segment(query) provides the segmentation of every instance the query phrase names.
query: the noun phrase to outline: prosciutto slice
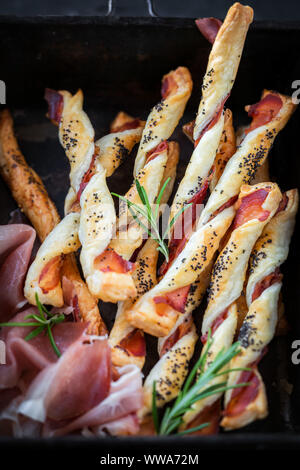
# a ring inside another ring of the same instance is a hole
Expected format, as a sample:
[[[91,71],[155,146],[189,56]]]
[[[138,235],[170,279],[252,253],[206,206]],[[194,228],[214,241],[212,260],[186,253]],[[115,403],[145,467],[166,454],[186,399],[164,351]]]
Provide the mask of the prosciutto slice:
[[[91,428],[93,433],[96,434],[111,430],[115,434],[125,434],[124,423],[130,421],[130,430],[128,427],[128,432],[132,431],[138,428],[138,424],[136,414],[142,405],[142,376],[140,370],[137,366],[131,364],[117,369],[120,376],[115,382],[111,382],[110,390],[107,398],[91,409],[86,413],[62,427],[56,429],[52,429],[46,426],[44,432],[45,436],[61,436],[82,429]],[[132,417],[135,422],[133,427]],[[127,417],[132,414],[131,418]]]
[[[34,328],[30,327],[4,327],[1,332],[0,339],[3,340],[6,346],[6,364],[0,366],[0,390],[10,389],[17,386],[20,390],[26,390],[28,385],[38,372],[56,361],[57,357],[52,348],[47,335],[41,334],[29,341],[25,341],[24,338]],[[55,325],[52,331],[57,345],[62,354],[74,342],[83,335],[87,325],[84,323],[75,323],[68,322]],[[18,322],[24,322],[27,314],[39,313],[36,307],[31,307],[15,316],[11,321]]]
[[[213,44],[220,28],[222,26],[222,22],[220,20],[213,17],[209,17],[211,18],[200,18],[196,20],[195,21],[196,24],[198,28],[204,37],[212,44]]]
[[[0,297],[1,301],[0,318],[0,322],[8,321],[14,313],[26,303],[23,293],[24,280],[26,275],[35,238],[35,230],[30,226],[22,224],[14,224],[8,225],[0,226]]]

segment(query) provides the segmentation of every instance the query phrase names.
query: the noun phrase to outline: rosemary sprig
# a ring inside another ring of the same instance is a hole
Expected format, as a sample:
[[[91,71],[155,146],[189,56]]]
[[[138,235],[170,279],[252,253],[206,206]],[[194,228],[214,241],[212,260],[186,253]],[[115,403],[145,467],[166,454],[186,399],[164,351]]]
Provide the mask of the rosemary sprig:
[[[129,210],[133,218],[148,234],[152,238],[158,243],[157,250],[163,254],[167,262],[169,261],[169,252],[167,244],[165,242],[167,235],[170,231],[178,217],[192,204],[186,204],[177,212],[168,225],[168,226],[162,235],[160,234],[158,221],[159,217],[159,206],[164,192],[171,178],[169,176],[163,185],[157,197],[155,210],[153,211],[145,188],[141,185],[138,179],[135,179],[135,183],[139,197],[142,203],[142,206],[134,203],[125,197],[113,192],[111,193],[126,203]],[[143,222],[142,218],[146,220],[147,225]]]
[[[227,351],[223,348],[217,355],[211,364],[205,369],[209,351],[213,342],[210,330],[209,332],[206,345],[204,352],[194,366],[177,398],[171,407],[167,407],[160,423],[159,422],[158,411],[156,401],[156,382],[153,383],[152,406],[152,416],[157,435],[168,435],[177,430],[182,423],[183,415],[190,410],[193,404],[207,397],[215,394],[222,393],[230,389],[248,386],[250,383],[242,383],[228,387],[226,381],[213,385],[208,385],[215,378],[229,373],[235,370],[249,371],[249,368],[239,368],[222,370],[239,352],[240,342],[235,342]],[[211,423],[204,423],[196,427],[182,431],[177,433],[177,435],[185,435],[203,429]],[[196,374],[198,375],[195,381]]]
[[[0,327],[10,327],[14,326],[19,327],[30,327],[35,326],[36,328],[29,333],[24,339],[28,341],[32,339],[37,336],[44,331],[46,332],[49,338],[52,347],[56,355],[60,358],[61,353],[54,339],[52,331],[53,326],[64,321],[65,317],[64,313],[60,314],[53,314],[47,310],[47,309],[39,300],[37,292],[35,295],[36,300],[36,304],[40,315],[32,314],[26,315],[24,318],[25,320],[30,319],[36,320],[31,322],[12,322],[0,323]]]

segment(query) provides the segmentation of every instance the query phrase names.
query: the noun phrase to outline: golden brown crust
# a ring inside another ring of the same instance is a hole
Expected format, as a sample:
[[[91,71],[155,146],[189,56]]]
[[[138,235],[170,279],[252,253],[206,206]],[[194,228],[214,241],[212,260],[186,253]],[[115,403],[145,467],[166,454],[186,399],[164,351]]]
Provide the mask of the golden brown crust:
[[[128,123],[130,123],[136,120],[136,119],[125,112],[123,111],[119,111],[113,120],[110,125],[110,132],[114,134],[115,130],[123,126]]]
[[[10,113],[7,109],[1,112],[0,119],[0,171],[3,178],[10,189],[15,200],[20,208],[32,223],[36,230],[42,242],[60,220],[58,213],[55,206],[49,197],[45,188],[40,178],[33,169],[29,167],[18,145],[13,128],[13,121]]]

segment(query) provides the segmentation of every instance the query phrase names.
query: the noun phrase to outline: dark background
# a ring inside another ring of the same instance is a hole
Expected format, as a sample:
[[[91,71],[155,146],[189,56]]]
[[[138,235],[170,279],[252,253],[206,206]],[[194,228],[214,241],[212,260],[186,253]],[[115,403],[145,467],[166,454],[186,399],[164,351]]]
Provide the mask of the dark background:
[[[30,16],[35,15],[72,15],[101,16],[106,14],[107,10],[108,0],[0,0],[0,15],[7,15]],[[152,0],[153,6],[159,16],[168,17],[187,17],[212,16],[223,18],[227,10],[234,0]],[[300,20],[300,0],[245,0],[241,2],[252,6],[255,10],[255,20]],[[118,16],[148,16],[147,0],[113,0],[114,10],[114,14]]]
[[[49,87],[73,89],[80,84],[85,91],[88,112],[100,136],[121,104],[133,113],[145,112],[158,96],[161,74],[182,62],[191,68],[195,77],[203,75],[209,49],[208,44],[202,40],[195,29],[187,28],[184,43],[177,31],[164,43],[164,34],[171,34],[172,28],[163,30],[144,21],[129,34],[130,21],[115,22],[113,35],[103,24],[76,20],[75,25],[63,26],[67,20],[39,21],[36,26],[8,23],[0,29],[2,49],[1,76],[8,85],[8,103],[19,104],[14,114],[19,141],[26,157],[42,177],[51,196],[57,202],[60,195],[57,191],[66,192],[53,168],[63,152],[57,141],[57,131],[45,119],[46,108],[42,96],[46,82]],[[266,85],[290,94],[290,83],[299,77],[299,62],[300,38],[297,28],[284,26],[274,28],[272,35],[259,28],[249,34],[248,42],[238,80],[231,98],[233,107],[239,111],[244,103],[253,103],[257,98],[257,91]],[[270,402],[270,420],[258,423],[259,428],[204,439],[176,442],[176,453],[202,454],[205,450],[216,460],[221,450],[286,449],[300,445],[297,436],[291,434],[290,404],[282,393],[278,397],[276,384],[286,372],[290,352],[288,346],[273,342],[272,353],[265,357],[263,376],[268,370],[267,389],[274,398]],[[88,462],[97,463],[96,457],[107,452],[116,455],[125,455],[174,451],[174,441],[141,441],[138,445],[125,440],[87,441],[70,440],[29,442],[2,441],[0,456],[2,460],[4,450],[9,453],[10,462],[21,459],[31,465],[42,463],[42,458],[58,460],[68,458],[71,464],[76,459],[84,459],[85,469]],[[34,16],[39,15],[65,15],[102,16],[106,14],[108,1],[100,0],[0,0],[0,15]],[[272,152],[273,166],[281,176],[280,182],[288,180],[288,187],[298,184],[300,167],[297,143],[298,122],[296,116],[278,139]],[[195,18],[201,16],[215,16],[223,19],[233,0],[152,0],[158,16]],[[255,8],[255,20],[282,21],[300,20],[300,0],[240,0]],[[299,295],[299,282],[294,269],[300,263],[294,237],[294,245],[286,271],[289,276],[284,288],[288,311],[292,314],[298,310],[296,299],[289,292]],[[114,16],[148,16],[147,0],[118,0],[114,2]],[[140,52],[151,50],[152,54],[146,57],[139,68],[130,67],[137,43]],[[100,67],[93,76],[90,70],[98,64],[96,58],[106,56],[113,59],[103,78]],[[297,379],[293,403],[294,419],[299,424],[299,397],[300,383]],[[125,67],[120,75],[115,74],[120,51],[119,39],[129,41],[119,57]],[[140,88],[125,88],[133,84],[128,80],[133,68],[139,78]],[[127,185],[119,179],[115,181],[117,192],[125,192],[121,184]],[[145,34],[152,31],[153,45],[149,44]],[[68,171],[67,163],[61,159],[65,167],[63,176],[66,183]],[[30,102],[21,109],[20,91],[24,99]],[[99,84],[105,82],[105,77],[110,86],[102,90]],[[121,84],[117,95],[113,80]],[[254,65],[265,73],[253,73]],[[197,40],[201,45],[196,52],[193,46]],[[169,48],[172,43],[176,44],[176,54]],[[181,135],[182,147],[189,145]],[[294,171],[290,172],[289,161],[293,161]],[[157,57],[154,69],[151,55]],[[291,374],[295,376],[298,371],[295,365]],[[1,206],[6,204],[1,191]],[[300,329],[291,332],[293,339]],[[282,34],[281,28],[287,29],[287,34]],[[104,49],[102,43],[109,46],[109,50]],[[194,97],[190,106],[198,102]],[[299,316],[295,315],[295,321],[299,322]],[[285,435],[277,432],[284,429]],[[189,114],[196,110],[189,108]]]

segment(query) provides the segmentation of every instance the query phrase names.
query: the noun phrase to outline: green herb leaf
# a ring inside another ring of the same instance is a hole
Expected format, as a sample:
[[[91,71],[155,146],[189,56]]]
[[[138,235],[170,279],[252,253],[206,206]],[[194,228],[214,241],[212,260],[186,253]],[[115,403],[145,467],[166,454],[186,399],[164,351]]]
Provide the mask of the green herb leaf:
[[[24,317],[24,319],[33,319],[37,321],[33,322],[31,321],[25,322],[12,322],[0,323],[0,327],[37,327],[27,335],[24,339],[28,341],[36,337],[45,330],[46,330],[52,347],[56,355],[59,357],[62,355],[58,348],[54,339],[52,331],[53,326],[62,322],[65,320],[65,316],[63,313],[59,314],[49,312],[47,308],[39,301],[38,295],[36,292],[35,296],[37,307],[40,315],[34,314],[29,314]]]
[[[155,240],[158,244],[157,250],[161,252],[168,263],[169,259],[169,254],[168,247],[164,240],[178,217],[191,205],[189,204],[185,205],[173,218],[162,236],[160,234],[159,226],[158,222],[159,208],[160,203],[165,190],[171,178],[167,178],[162,187],[158,195],[156,202],[156,208],[153,212],[147,193],[144,187],[140,183],[138,179],[135,180],[137,191],[143,207],[132,202],[123,196],[113,192],[110,193],[126,203],[133,218],[151,238]],[[141,220],[141,217],[147,220],[148,226]]]
[[[182,431],[177,433],[177,435],[184,435],[201,430],[204,428],[208,427],[211,424],[208,422],[195,427]]]
[[[156,381],[153,382],[152,397],[152,415],[155,428],[157,435],[159,432],[159,423],[158,412],[156,402]]]
[[[28,341],[34,338],[39,335],[43,330],[44,332],[45,326],[39,326],[30,333],[25,337],[25,341]]]

